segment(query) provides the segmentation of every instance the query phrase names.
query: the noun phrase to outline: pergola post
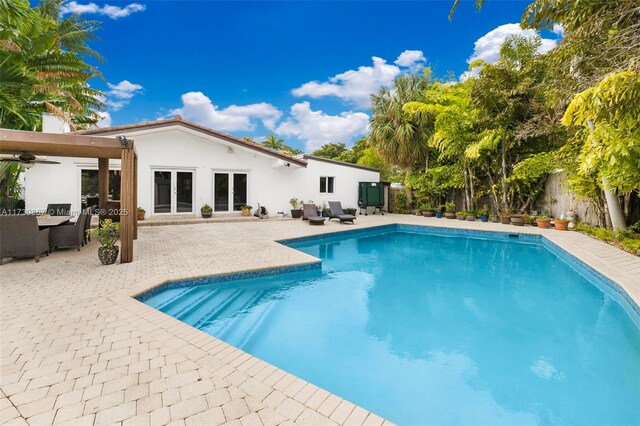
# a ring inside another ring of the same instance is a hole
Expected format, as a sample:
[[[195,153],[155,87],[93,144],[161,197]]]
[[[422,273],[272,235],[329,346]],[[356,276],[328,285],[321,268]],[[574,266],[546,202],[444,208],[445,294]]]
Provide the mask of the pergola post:
[[[138,157],[134,150],[134,165],[133,188],[133,195],[134,199],[133,201],[135,209],[136,209],[133,215],[134,226],[133,227],[133,238],[135,241],[138,237],[138,221],[137,217],[138,195],[138,183],[137,185],[138,177]]]
[[[120,239],[122,245],[120,259],[120,263],[130,263],[133,259],[134,220],[136,214],[136,210],[134,189],[137,184],[135,181],[135,153],[131,142],[131,146],[124,147],[121,152],[121,193],[120,216]]]
[[[98,158],[98,185],[99,207],[99,221],[103,220],[106,216],[106,214],[108,207],[109,179],[109,158]]]

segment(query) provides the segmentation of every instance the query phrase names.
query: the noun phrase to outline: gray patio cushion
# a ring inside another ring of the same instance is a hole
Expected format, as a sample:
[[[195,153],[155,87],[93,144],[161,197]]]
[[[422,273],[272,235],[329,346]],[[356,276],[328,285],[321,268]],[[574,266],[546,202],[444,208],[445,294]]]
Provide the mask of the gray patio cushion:
[[[49,246],[49,229],[39,230],[38,226],[37,219],[34,215],[2,215],[0,218],[0,262],[2,258],[14,257],[18,258],[27,257],[35,257],[37,263],[39,260],[39,256],[44,253],[48,254]]]

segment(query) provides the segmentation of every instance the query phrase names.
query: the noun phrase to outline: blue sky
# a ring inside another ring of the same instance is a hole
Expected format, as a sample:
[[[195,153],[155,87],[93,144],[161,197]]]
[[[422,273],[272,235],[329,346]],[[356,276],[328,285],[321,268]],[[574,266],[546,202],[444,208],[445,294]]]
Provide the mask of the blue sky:
[[[428,63],[440,77],[452,71],[457,77],[465,72],[471,57],[494,61],[500,44],[510,34],[524,32],[516,24],[528,1],[487,1],[483,10],[477,14],[471,1],[462,0],[452,23],[446,18],[452,1],[279,1],[143,1],[91,2],[78,0],[64,3],[65,12],[103,21],[100,37],[93,45],[107,60],[99,66],[108,84],[98,81],[91,83],[107,93],[107,114],[101,125],[117,125],[168,117],[178,113],[185,118],[237,136],[262,137],[273,132],[293,146],[310,151],[325,142],[351,142],[366,132],[370,112],[367,107],[368,95],[382,85],[387,85],[399,74],[418,70]],[[545,50],[551,49],[562,33],[543,34]]]

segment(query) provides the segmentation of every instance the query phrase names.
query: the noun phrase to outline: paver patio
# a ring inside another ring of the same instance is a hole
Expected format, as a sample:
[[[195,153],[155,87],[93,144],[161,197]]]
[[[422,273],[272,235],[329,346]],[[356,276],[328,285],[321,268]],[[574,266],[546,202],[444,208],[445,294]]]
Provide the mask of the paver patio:
[[[213,223],[142,227],[135,245],[136,260],[129,264],[102,266],[97,259],[97,242],[92,242],[79,253],[73,250],[57,252],[37,263],[32,260],[12,261],[0,267],[1,332],[0,337],[0,420],[3,424],[36,424],[211,425],[224,423],[242,425],[311,424],[383,424],[384,419],[132,299],[132,295],[168,280],[312,262],[317,259],[279,244],[273,240],[394,223],[402,223],[515,232],[541,233],[622,286],[636,303],[640,305],[640,259],[582,234],[496,224],[395,215],[359,216],[355,226],[330,223],[322,227],[312,227],[299,221],[267,221],[236,223]]]

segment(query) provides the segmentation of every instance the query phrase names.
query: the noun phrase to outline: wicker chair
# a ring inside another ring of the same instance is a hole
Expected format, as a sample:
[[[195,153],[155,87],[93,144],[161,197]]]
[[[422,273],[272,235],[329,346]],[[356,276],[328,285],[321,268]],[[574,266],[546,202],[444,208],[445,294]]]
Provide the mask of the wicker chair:
[[[339,219],[340,223],[348,222],[355,223],[353,222],[356,218],[356,216],[345,214],[343,210],[340,202],[334,201],[329,201],[330,213],[329,220],[335,218]]]
[[[86,211],[82,211],[75,222],[67,225],[62,225],[54,227],[50,230],[49,244],[51,248],[57,248],[76,247],[79,252],[82,245],[83,247],[85,242],[84,237],[85,223],[88,217]]]
[[[69,216],[70,214],[71,205],[72,204],[69,203],[65,204],[48,204],[47,207],[47,213],[51,216]]]
[[[0,265],[3,259],[8,257],[15,258],[24,258],[35,257],[35,261],[39,262],[40,255],[44,253],[49,254],[49,229],[39,230],[36,216],[31,215],[2,215],[0,218]]]
[[[325,219],[317,215],[317,207],[313,204],[303,204],[303,219],[308,220],[311,225],[324,225]]]

